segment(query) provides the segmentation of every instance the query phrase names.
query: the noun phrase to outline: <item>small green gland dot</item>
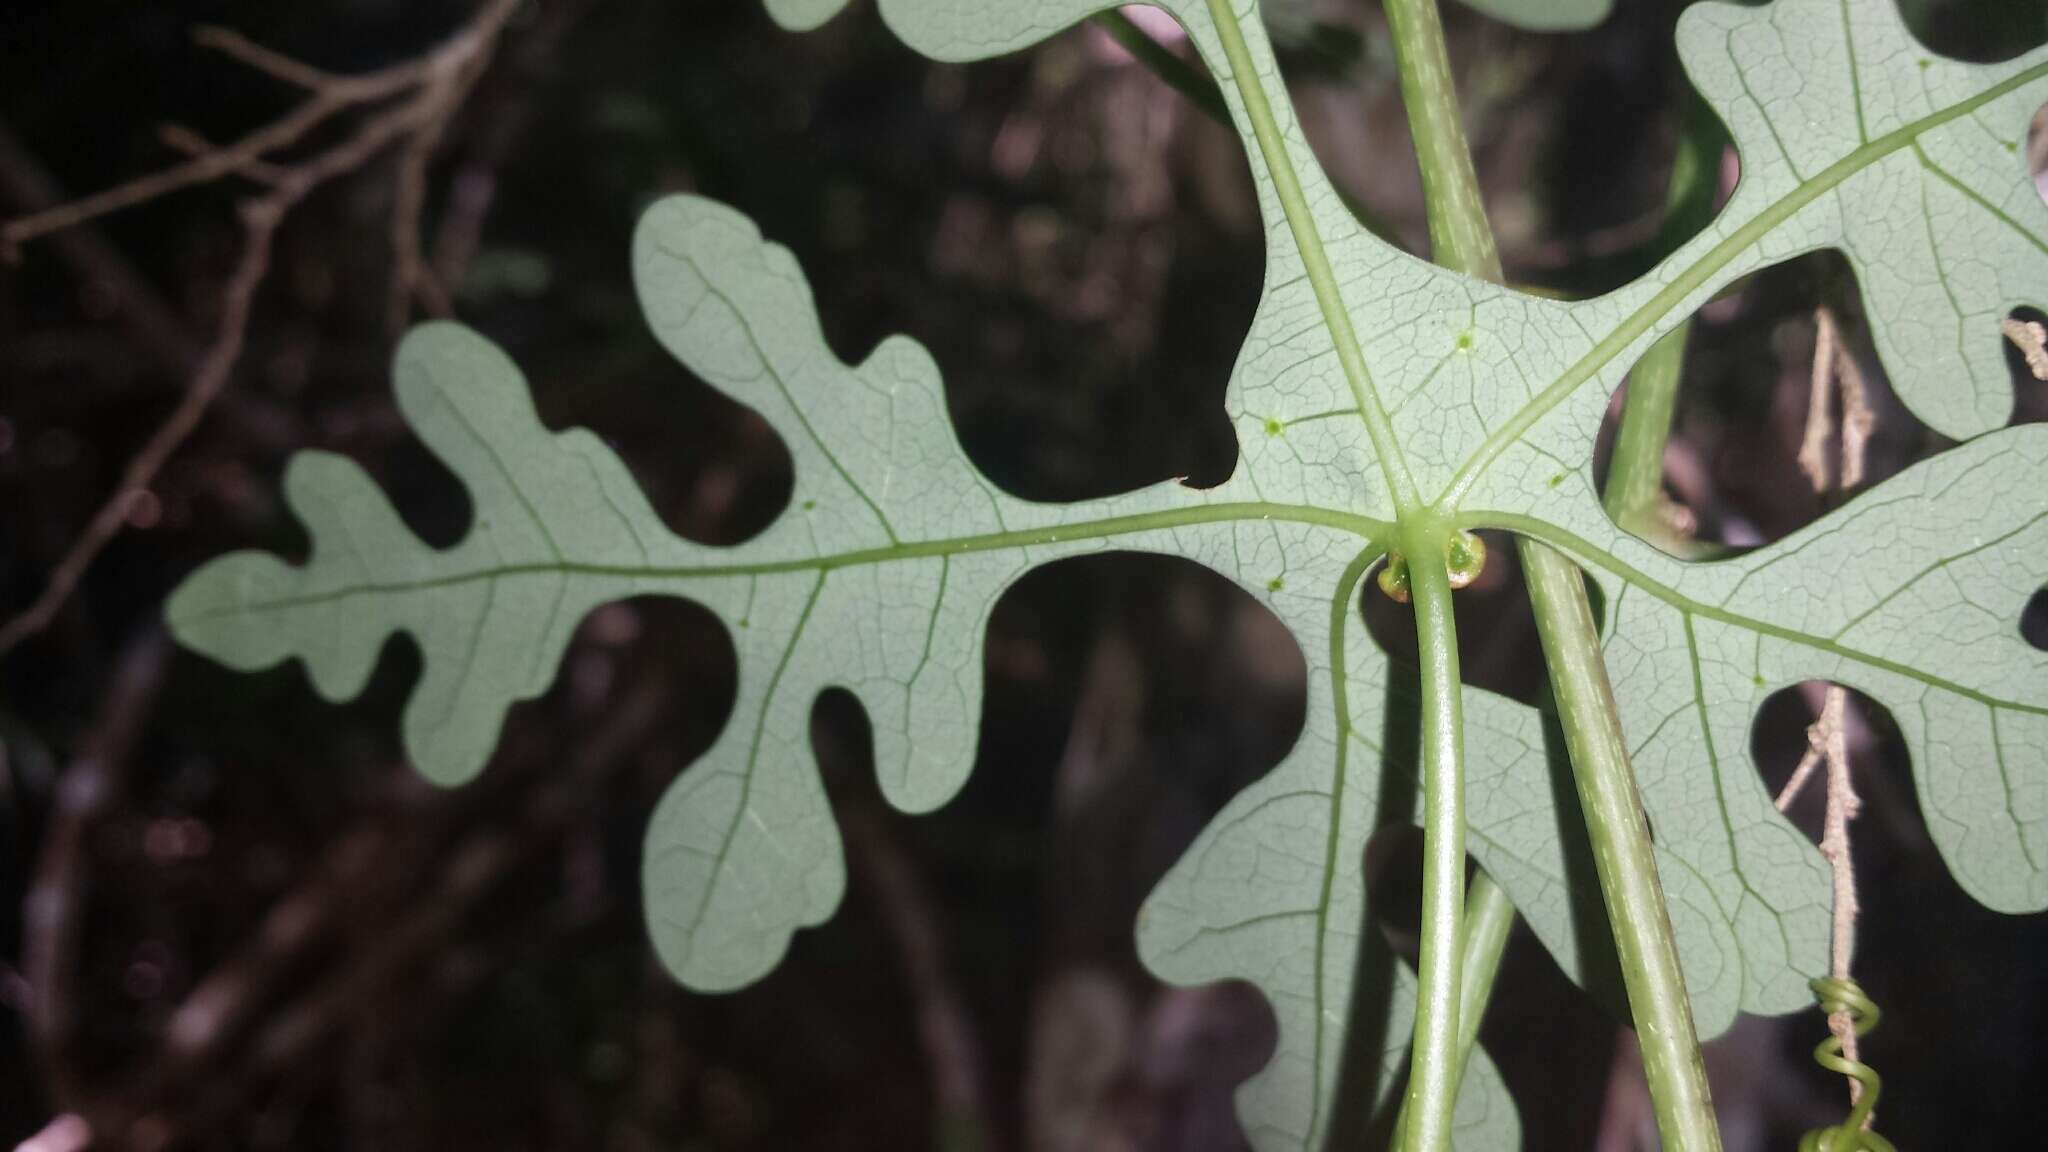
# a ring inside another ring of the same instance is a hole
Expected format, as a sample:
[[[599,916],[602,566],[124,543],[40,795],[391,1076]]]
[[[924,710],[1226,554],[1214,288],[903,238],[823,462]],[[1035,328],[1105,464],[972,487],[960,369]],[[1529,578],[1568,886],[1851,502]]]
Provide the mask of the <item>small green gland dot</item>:
[[[1759,675],[1753,677],[1753,682],[1755,686],[1760,688],[1765,686],[1767,680]]]
[[[1929,69],[1932,65],[1932,61],[1924,58],[1918,61],[1918,66],[1922,71]]]
[[[1285,586],[1284,579],[1276,576],[1270,579],[1267,584],[1268,591],[1277,592],[1283,590]]]
[[[816,508],[816,504],[815,500],[805,500],[802,505],[803,511],[811,511]]]
[[[737,622],[737,626],[742,629],[746,629],[750,628],[750,620],[743,618]]]
[[[1558,487],[1563,483],[1566,478],[1565,474],[1558,473],[1551,476],[1548,481],[1548,485],[1553,489]]]
[[[1459,335],[1456,340],[1456,346],[1460,351],[1468,350],[1473,346],[1473,338],[1471,333],[1467,332]]]
[[[1277,419],[1271,418],[1267,418],[1264,425],[1266,433],[1269,437],[1280,435],[1284,428],[1283,423]]]

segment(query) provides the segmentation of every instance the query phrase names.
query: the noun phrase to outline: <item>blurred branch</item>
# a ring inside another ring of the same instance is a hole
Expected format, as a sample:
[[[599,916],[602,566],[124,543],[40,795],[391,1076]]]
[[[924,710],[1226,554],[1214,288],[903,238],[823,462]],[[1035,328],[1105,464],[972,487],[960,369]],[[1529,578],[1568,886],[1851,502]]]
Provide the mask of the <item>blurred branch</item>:
[[[449,293],[457,292],[479,244],[484,220],[496,196],[497,176],[529,118],[542,72],[555,61],[558,44],[583,18],[597,0],[557,0],[543,8],[538,18],[522,28],[522,35],[500,55],[499,62],[509,81],[494,85],[497,91],[487,111],[476,115],[474,128],[467,134],[467,150],[446,182],[445,201],[432,246],[431,273]]]
[[[419,897],[405,915],[379,930],[368,946],[349,950],[342,969],[294,1005],[275,1012],[248,1047],[257,1072],[269,1071],[298,1058],[348,1019],[349,1014],[375,1003],[381,990],[408,965],[452,934],[479,902],[517,866],[555,843],[577,815],[594,802],[612,773],[630,762],[663,720],[670,686],[664,677],[652,674],[636,677],[634,688],[614,703],[596,727],[575,737],[575,752],[563,769],[532,791],[519,815],[504,826],[482,828],[466,837],[448,853],[437,884]]]
[[[885,814],[862,802],[840,806],[837,812],[855,874],[870,892],[901,956],[905,980],[915,1007],[920,1042],[929,1067],[941,1134],[937,1148],[997,1152],[999,1129],[992,1116],[985,1078],[987,1061],[980,1032],[947,956],[945,925],[934,896],[909,850],[894,836]]]
[[[152,710],[168,664],[169,644],[161,629],[153,625],[138,632],[123,651],[100,712],[56,782],[50,821],[23,907],[23,975],[29,986],[28,1037],[52,1095],[62,1108],[76,1108],[83,1093],[73,1078],[72,1042],[76,1029],[74,984],[80,972],[76,954],[92,872],[87,841],[102,819],[118,805],[123,794],[128,761]]]
[[[442,853],[436,877],[392,877],[390,871],[417,865],[370,830],[347,837],[303,889],[274,906],[249,946],[204,978],[171,1015],[165,1038],[152,1062],[137,1072],[126,1087],[80,1109],[103,1139],[117,1146],[143,1132],[159,1147],[244,1109],[251,1094],[308,1057],[363,1013],[389,997],[395,980],[462,930],[480,903],[520,867],[554,847],[574,820],[591,808],[618,770],[632,763],[664,720],[671,686],[663,676],[647,675],[610,707],[593,727],[575,736],[567,765],[526,794],[517,812],[469,832]],[[368,890],[396,879],[412,892],[397,913],[368,927],[367,940],[331,950],[332,963],[303,993],[281,1004],[270,1000],[292,968],[316,950],[306,947],[340,914],[359,910]],[[253,1036],[240,1033],[241,1023],[261,1020]]]
[[[415,296],[429,314],[445,318],[453,313],[446,291],[422,261],[420,230],[427,192],[428,168],[453,112],[472,89],[483,70],[483,60],[470,60],[462,66],[435,76],[423,89],[419,98],[422,108],[421,125],[411,135],[401,153],[391,227],[394,267],[388,315],[390,331],[401,332],[412,313]]]
[[[91,228],[68,229],[51,240],[58,256],[81,282],[97,290],[114,303],[115,311],[132,330],[138,342],[175,373],[187,374],[202,354],[187,326],[119,252]],[[4,126],[0,126],[0,199],[26,212],[39,212],[63,201],[56,181]]]
[[[241,205],[243,252],[227,283],[213,340],[194,368],[185,396],[125,468],[118,487],[55,567],[42,592],[29,608],[0,628],[0,656],[45,628],[71,595],[88,567],[123,527],[133,503],[192,432],[233,375],[242,355],[255,296],[268,274],[275,232],[286,215],[318,187],[364,166],[387,145],[410,135],[414,150],[430,150],[467,85],[458,79],[483,69],[519,0],[489,0],[468,25],[426,55],[360,76],[338,77],[293,63],[230,34],[203,31],[200,40],[270,74],[310,87],[311,95],[289,114],[227,148],[207,151],[182,164],[81,200],[0,225],[0,251],[181,188],[237,173],[259,172],[269,191]],[[301,161],[277,168],[268,157],[341,112],[409,93],[409,98],[372,116],[340,142]]]

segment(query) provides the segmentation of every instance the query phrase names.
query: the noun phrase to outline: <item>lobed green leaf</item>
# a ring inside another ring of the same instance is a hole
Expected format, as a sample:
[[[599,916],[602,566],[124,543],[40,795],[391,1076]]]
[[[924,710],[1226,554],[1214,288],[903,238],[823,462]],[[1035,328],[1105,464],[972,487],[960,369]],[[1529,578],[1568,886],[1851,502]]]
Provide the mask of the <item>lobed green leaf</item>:
[[[740,689],[727,729],[653,814],[644,863],[650,929],[665,964],[694,988],[734,988],[772,969],[795,930],[828,917],[844,889],[844,864],[806,736],[813,700],[826,687],[850,688],[869,711],[882,789],[901,808],[927,811],[954,794],[970,766],[981,709],[982,636],[994,600],[1025,570],[1062,556],[1114,547],[1181,555],[1218,570],[1269,605],[1302,643],[1310,675],[1308,722],[1284,763],[1222,811],[1146,904],[1138,939],[1148,965],[1179,983],[1245,978],[1265,993],[1281,1025],[1275,1058],[1240,1091],[1241,1115],[1258,1148],[1314,1148],[1384,1097],[1407,1047],[1413,984],[1371,925],[1362,859],[1370,836],[1414,810],[1413,752],[1400,732],[1406,682],[1356,620],[1359,580],[1384,549],[1403,482],[1464,525],[1502,527],[1560,546],[1602,582],[1611,611],[1606,645],[1702,1032],[1805,1004],[1804,978],[1824,970],[1828,885],[1816,851],[1774,810],[1748,758],[1748,728],[1767,694],[1805,678],[1851,683],[1889,706],[1911,745],[1929,830],[1962,883],[1993,908],[2048,906],[2048,660],[2017,634],[2020,607],[2048,578],[2048,431],[1998,428],[2012,407],[1997,323],[2013,306],[2048,300],[2048,218],[2018,154],[2030,115],[2048,96],[2048,53],[1981,67],[1931,58],[1883,5],[1787,0],[1757,9],[1703,3],[1681,22],[1680,53],[1742,150],[1742,184],[1710,228],[1633,286],[1578,305],[1544,300],[1452,274],[1394,250],[1360,229],[1314,162],[1250,0],[1170,2],[1223,92],[1244,140],[1267,229],[1265,287],[1224,400],[1242,451],[1232,479],[1209,492],[1166,484],[1107,500],[1056,506],[1020,501],[990,486],[958,450],[932,358],[914,341],[891,337],[855,366],[828,350],[801,270],[735,209],[678,196],[650,208],[634,241],[633,268],[643,308],[662,343],[696,375],[759,411],[788,443],[796,474],[789,508],[759,537],[726,549],[681,540],[659,520],[616,457],[589,433],[543,428],[516,368],[482,337],[448,324],[419,329],[401,346],[394,378],[405,417],[470,490],[477,518],[461,544],[437,551],[414,539],[359,468],[332,455],[302,453],[286,475],[286,497],[315,540],[304,565],[244,552],[208,564],[173,596],[167,613],[181,641],[241,669],[300,659],[323,696],[353,696],[392,635],[411,635],[425,666],[404,718],[407,752],[437,782],[467,780],[487,760],[508,706],[543,691],[578,620],[598,604],[641,594],[688,596],[720,616],[735,639]],[[1612,391],[1648,344],[1734,278],[1823,245],[1849,253],[1898,392],[1931,425],[1976,440],[1895,478],[1796,536],[1737,560],[1686,564],[1619,532],[1598,506],[1592,444]],[[1600,902],[1572,861],[1577,815],[1558,811],[1551,743],[1533,709],[1468,690],[1471,846],[1568,971],[1589,980],[1600,966],[1579,943]],[[918,51],[956,61],[1022,49],[1109,5],[1095,0],[879,0],[883,20]],[[1514,1147],[1519,1127],[1498,1076],[1480,1055],[1460,1097],[1458,1145],[1467,1151]],[[815,28],[844,0],[767,0],[786,27]],[[1365,425],[1376,410],[1390,421],[1392,454],[1375,454]]]

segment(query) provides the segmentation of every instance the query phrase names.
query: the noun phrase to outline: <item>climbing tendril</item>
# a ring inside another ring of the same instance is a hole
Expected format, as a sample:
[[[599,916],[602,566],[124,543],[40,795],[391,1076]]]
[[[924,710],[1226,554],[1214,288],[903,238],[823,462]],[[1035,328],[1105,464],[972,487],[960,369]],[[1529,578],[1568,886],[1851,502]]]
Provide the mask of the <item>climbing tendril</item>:
[[[1823,1067],[1855,1080],[1862,1087],[1846,1118],[1839,1125],[1808,1131],[1800,1142],[1800,1152],[1896,1152],[1891,1141],[1863,1127],[1875,1109],[1881,1090],[1881,1079],[1873,1067],[1844,1057],[1840,1038],[1831,1035],[1816,1047],[1813,1059]],[[1824,977],[1808,982],[1825,1013],[1847,1012],[1855,1035],[1860,1038],[1876,1028],[1882,1014],[1855,981],[1849,979]]]

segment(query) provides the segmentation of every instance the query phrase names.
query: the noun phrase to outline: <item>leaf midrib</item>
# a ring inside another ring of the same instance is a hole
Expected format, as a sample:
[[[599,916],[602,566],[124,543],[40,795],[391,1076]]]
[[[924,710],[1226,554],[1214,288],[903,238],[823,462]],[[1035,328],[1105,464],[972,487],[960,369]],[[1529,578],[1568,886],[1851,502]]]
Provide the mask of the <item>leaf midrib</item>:
[[[1296,523],[1338,529],[1375,542],[1391,538],[1393,526],[1377,518],[1314,506],[1264,502],[1232,502],[1140,513],[1030,529],[911,542],[820,556],[751,563],[674,565],[615,564],[562,560],[503,563],[409,581],[364,581],[315,593],[256,601],[243,601],[215,611],[185,613],[170,619],[174,626],[263,612],[289,610],[365,595],[398,595],[522,575],[566,575],[665,580],[708,579],[818,571],[969,553],[1107,539],[1154,530],[1231,522]]]
[[[1344,375],[1365,424],[1398,517],[1405,518],[1418,509],[1417,488],[1384,405],[1376,389],[1319,230],[1255,64],[1236,13],[1229,0],[1208,0],[1208,7],[1231,70],[1233,80],[1282,209]]]

